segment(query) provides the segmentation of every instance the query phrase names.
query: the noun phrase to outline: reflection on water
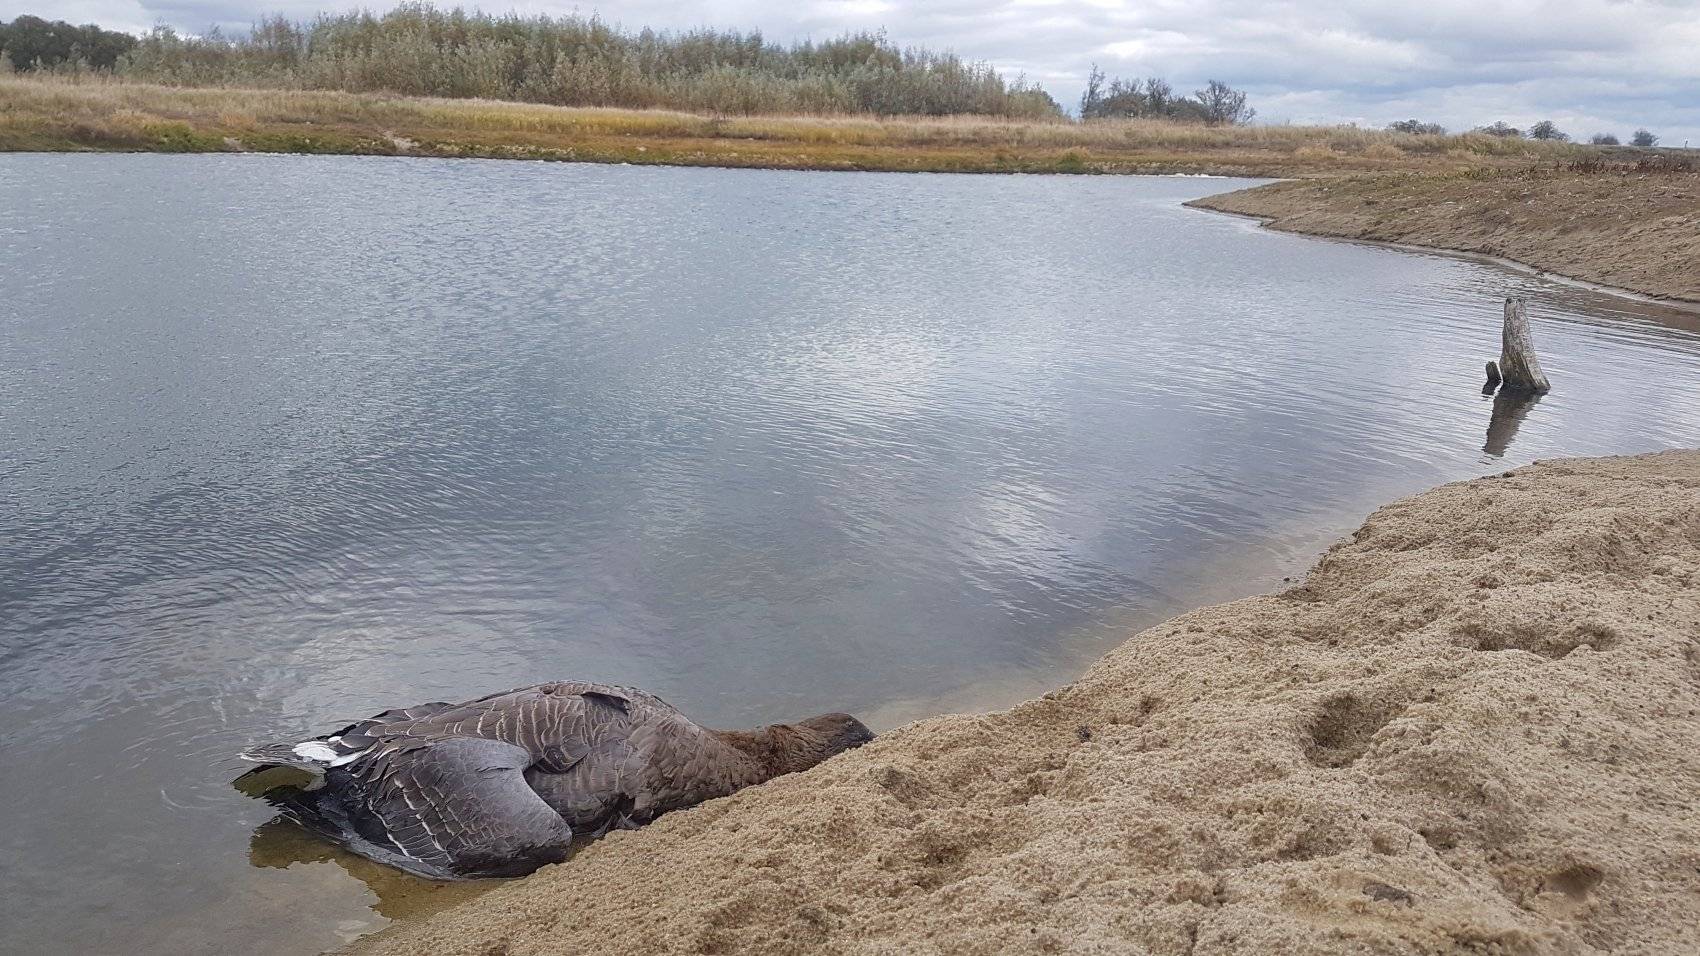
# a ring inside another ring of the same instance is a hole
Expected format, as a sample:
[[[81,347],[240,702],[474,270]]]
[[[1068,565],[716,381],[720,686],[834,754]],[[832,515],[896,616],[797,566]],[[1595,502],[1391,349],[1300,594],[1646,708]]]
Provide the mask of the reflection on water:
[[[844,708],[885,727],[934,712],[1003,706],[1067,680],[1133,629],[1192,605],[1268,588],[1384,499],[1537,458],[1693,445],[1700,430],[1700,318],[1466,262],[1282,235],[1178,205],[1239,184],[1222,180],[852,175],[345,158],[0,155],[0,805],[0,922],[23,951],[308,953],[457,895],[300,840],[230,785],[241,747],[424,700],[457,700],[554,677],[643,685],[710,725],[743,726]],[[1553,391],[1534,407],[1482,406],[1479,357],[1498,349],[1504,295],[1526,295]],[[1659,389],[1626,395],[1622,381],[1658,381]]]
[[[415,918],[479,896],[505,881],[481,880],[440,883],[420,879],[341,850],[289,820],[274,818],[253,829],[247,857],[252,866],[264,869],[283,869],[309,867],[318,864],[334,866],[370,890],[371,900],[360,900],[360,904],[390,920]]]
[[[1541,399],[1541,394],[1502,389],[1492,398],[1492,411],[1483,452],[1494,458],[1502,458],[1508,450],[1524,420]]]

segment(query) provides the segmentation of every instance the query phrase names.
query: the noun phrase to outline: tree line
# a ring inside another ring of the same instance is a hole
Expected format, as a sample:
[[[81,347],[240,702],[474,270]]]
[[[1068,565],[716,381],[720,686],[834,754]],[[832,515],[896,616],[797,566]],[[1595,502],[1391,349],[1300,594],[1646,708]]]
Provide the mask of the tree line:
[[[99,69],[142,81],[195,86],[232,85],[518,100],[572,106],[667,108],[728,114],[782,113],[950,115],[971,114],[1020,118],[1062,117],[1062,111],[1046,92],[1021,78],[1008,81],[988,64],[966,61],[953,54],[892,44],[883,33],[852,33],[824,42],[772,43],[759,33],[702,29],[683,32],[622,31],[593,16],[499,16],[410,2],[381,15],[359,12],[321,16],[306,23],[268,16],[243,36],[227,37],[215,29],[196,37],[158,26],[113,56],[91,54],[92,42],[55,47],[53,55],[37,55],[34,40],[45,20],[19,17],[7,31],[10,38],[24,22],[25,39],[0,42],[16,69]],[[70,29],[122,37],[91,27]],[[59,35],[69,25],[48,24]]]
[[[13,69],[25,70],[40,69],[52,70],[68,65],[107,71],[115,70],[122,58],[136,46],[136,38],[126,33],[104,30],[94,25],[77,26],[61,21],[48,21],[35,16],[21,15],[9,23],[0,22],[0,57]]]
[[[1117,118],[1157,118],[1210,125],[1242,125],[1250,123],[1257,112],[1247,104],[1247,95],[1214,78],[1190,95],[1177,95],[1169,81],[1159,77],[1129,80],[1108,77],[1094,64],[1091,68],[1079,108],[1081,120]]]
[[[1503,121],[1499,121],[1475,128],[1472,132],[1503,138],[1526,138],[1539,141],[1566,142],[1571,141],[1571,136],[1558,128],[1553,120],[1543,120],[1534,124],[1526,131]],[[1390,132],[1410,134],[1444,135],[1447,131],[1442,125],[1411,119],[1392,123],[1387,127]],[[1631,145],[1643,148],[1651,148],[1657,145],[1659,137],[1645,128],[1635,130],[1631,137]],[[1596,133],[1589,138],[1590,145],[1620,146],[1620,140],[1612,133]]]
[[[0,71],[104,72],[144,81],[193,86],[236,85],[527,101],[560,105],[665,108],[728,114],[793,113],[903,115],[981,115],[1029,119],[1062,118],[1063,110],[1044,90],[1020,77],[1008,81],[989,65],[918,47],[897,47],[882,33],[851,33],[825,42],[770,43],[757,31],[627,32],[608,25],[595,16],[498,16],[409,2],[380,16],[365,12],[325,15],[304,23],[277,16],[264,18],[244,36],[225,37],[216,29],[191,37],[161,25],[141,37],[22,14],[0,28]],[[1110,78],[1094,64],[1079,105],[1080,119],[1149,118],[1217,126],[1249,124],[1256,114],[1245,93],[1215,79],[1190,94],[1178,94],[1167,80]],[[1556,141],[1572,138],[1545,119],[1525,130],[1501,121],[1475,128],[1486,135]],[[1442,125],[1411,119],[1388,124],[1390,132],[1443,136]],[[1654,147],[1660,138],[1643,127],[1629,137],[1635,147]],[[1619,145],[1615,134],[1595,133],[1591,145]]]
[[[217,28],[192,36],[161,25],[141,37],[23,15],[0,27],[0,68],[56,72],[100,71],[140,81],[189,86],[246,86],[528,101],[559,105],[661,108],[728,114],[791,113],[903,115],[981,115],[1031,119],[1064,118],[1063,110],[1044,90],[1020,77],[1008,81],[988,64],[966,61],[951,53],[892,44],[883,33],[852,33],[822,42],[770,43],[758,32],[699,30],[672,32],[618,30],[594,16],[496,16],[409,2],[386,13],[353,12],[298,21],[279,16],[264,18],[243,35],[225,37]],[[1135,82],[1108,78],[1094,65],[1080,111],[1082,119],[1145,117],[1211,125],[1245,124],[1256,115],[1243,93],[1215,79],[1188,96],[1158,77]]]

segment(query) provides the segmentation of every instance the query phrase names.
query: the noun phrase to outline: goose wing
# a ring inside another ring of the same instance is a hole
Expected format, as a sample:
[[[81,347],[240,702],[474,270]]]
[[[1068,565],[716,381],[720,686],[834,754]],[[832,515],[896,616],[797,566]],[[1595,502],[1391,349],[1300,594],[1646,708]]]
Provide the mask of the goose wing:
[[[534,763],[534,756],[524,747],[496,740],[470,737],[411,738],[387,742],[350,769],[351,792],[359,794],[358,806],[350,807],[349,820],[357,834],[378,847],[393,847],[407,862],[402,867],[427,876],[506,876],[527,873],[544,864],[565,859],[572,834],[570,827],[528,784],[523,772]]]
[[[664,772],[683,769],[693,748],[712,744],[707,735],[659,698],[634,689],[586,682],[563,681],[506,691],[459,704],[437,702],[388,711],[320,737],[253,748],[242,756],[263,767],[280,764],[305,769],[324,781],[304,789],[268,783],[265,796],[304,825],[365,856],[434,879],[518,874],[563,858],[572,832],[597,832],[615,823],[641,822],[666,809],[696,802],[718,792],[699,794],[696,780]],[[657,743],[664,741],[672,752],[656,766]]]

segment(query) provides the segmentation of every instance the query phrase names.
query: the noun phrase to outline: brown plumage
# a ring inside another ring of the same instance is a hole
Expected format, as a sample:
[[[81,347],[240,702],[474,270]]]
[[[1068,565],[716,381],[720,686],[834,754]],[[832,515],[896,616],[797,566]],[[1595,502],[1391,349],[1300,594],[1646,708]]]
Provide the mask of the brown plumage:
[[[746,731],[718,731],[701,727],[657,697],[634,689],[582,682],[557,682],[500,693],[461,704],[435,703],[388,711],[319,738],[254,748],[240,755],[265,767],[292,766],[315,774],[314,786],[272,788],[265,796],[301,824],[363,856],[433,879],[520,875],[565,857],[572,838],[645,823],[663,813],[725,795],[782,774],[803,770],[874,736],[850,715],[833,714]]]

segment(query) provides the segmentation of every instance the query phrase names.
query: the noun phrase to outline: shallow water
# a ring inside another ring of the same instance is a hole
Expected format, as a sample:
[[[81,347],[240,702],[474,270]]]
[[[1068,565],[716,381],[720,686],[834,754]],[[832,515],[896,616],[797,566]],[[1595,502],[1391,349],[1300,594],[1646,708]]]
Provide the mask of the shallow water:
[[[1700,441],[1700,316],[1553,284],[1481,263],[1282,235],[1178,205],[1242,182],[1189,179],[852,175],[359,158],[0,155],[0,923],[19,952],[310,952],[480,888],[431,886],[325,850],[228,787],[240,746],[411,702],[460,698],[559,676],[603,679],[651,688],[711,725],[742,725],[848,708],[884,725],[944,710],[1003,706],[1069,678],[1133,628],[1189,605],[1265,589],[1386,498],[1543,457],[1640,451]],[[1498,407],[1478,392],[1483,362],[1497,353],[1500,296],[1525,293],[1554,392],[1530,407]]]

